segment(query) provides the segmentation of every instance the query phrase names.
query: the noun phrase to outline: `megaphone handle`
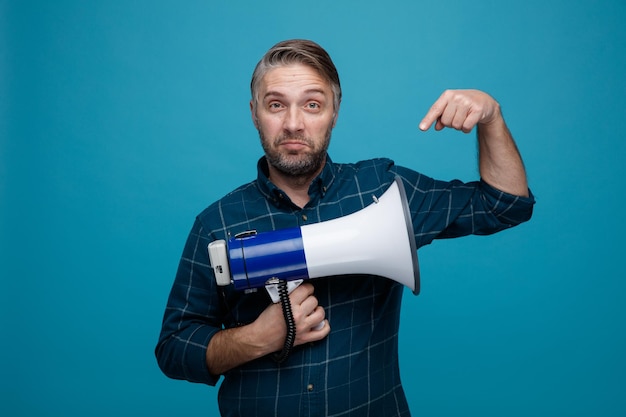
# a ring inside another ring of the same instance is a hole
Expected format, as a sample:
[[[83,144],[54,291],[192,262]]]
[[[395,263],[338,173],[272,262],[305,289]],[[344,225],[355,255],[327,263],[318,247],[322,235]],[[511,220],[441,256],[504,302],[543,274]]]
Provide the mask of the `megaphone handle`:
[[[290,302],[287,281],[277,279],[273,279],[271,285],[276,284],[277,289],[280,300],[287,329],[287,333],[282,351],[273,355],[273,359],[279,364],[285,361],[289,355],[293,347],[296,336],[296,326]]]
[[[281,301],[278,291],[278,283],[276,282],[264,285],[273,303],[277,303]],[[288,295],[289,294],[305,281],[302,278],[297,280],[292,280],[287,282]],[[323,321],[311,329],[315,330],[321,330],[325,326],[325,322]]]
[[[277,303],[281,301],[279,294],[278,287],[278,279],[271,279],[265,286],[266,289],[273,303]],[[287,281],[287,289],[288,295],[299,286],[303,282],[303,278],[298,280]]]

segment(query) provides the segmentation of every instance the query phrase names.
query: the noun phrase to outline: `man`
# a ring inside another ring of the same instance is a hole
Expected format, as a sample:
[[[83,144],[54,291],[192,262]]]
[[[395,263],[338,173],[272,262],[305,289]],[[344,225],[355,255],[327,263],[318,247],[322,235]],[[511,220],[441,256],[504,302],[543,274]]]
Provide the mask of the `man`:
[[[398,362],[398,335],[402,285],[381,277],[355,275],[314,280],[297,287],[289,296],[296,328],[295,347],[285,362],[277,363],[271,354],[282,349],[287,331],[280,304],[273,304],[264,290],[246,294],[227,287],[222,300],[207,255],[207,243],[249,230],[270,231],[324,221],[357,212],[371,203],[371,195],[381,196],[398,176],[407,192],[417,248],[438,239],[474,234],[490,234],[516,225],[531,218],[534,200],[528,189],[523,163],[494,98],[480,91],[446,91],[434,104],[419,125],[421,130],[451,128],[467,132],[477,128],[481,180],[470,183],[438,181],[382,158],[350,164],[335,164],[326,153],[337,118],[342,97],[338,74],[328,54],[318,44],[300,39],[281,42],[269,50],[258,64],[252,77],[250,109],[266,155],[258,161],[258,179],[238,188],[210,206],[198,216],[188,238],[164,316],[162,332],[155,352],[160,366],[168,377],[215,385],[221,375],[225,376],[219,391],[219,405],[222,415],[266,416],[335,415],[408,416],[409,410],[400,380]]]

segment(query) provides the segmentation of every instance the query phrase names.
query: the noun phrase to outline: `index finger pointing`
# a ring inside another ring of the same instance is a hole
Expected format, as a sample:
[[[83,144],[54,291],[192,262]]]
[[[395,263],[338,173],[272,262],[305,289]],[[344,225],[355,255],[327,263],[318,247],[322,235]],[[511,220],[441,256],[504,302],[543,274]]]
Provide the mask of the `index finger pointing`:
[[[442,102],[444,97],[440,97],[431,107],[420,123],[419,126],[420,130],[424,131],[428,130],[437,119],[442,115],[446,105]]]

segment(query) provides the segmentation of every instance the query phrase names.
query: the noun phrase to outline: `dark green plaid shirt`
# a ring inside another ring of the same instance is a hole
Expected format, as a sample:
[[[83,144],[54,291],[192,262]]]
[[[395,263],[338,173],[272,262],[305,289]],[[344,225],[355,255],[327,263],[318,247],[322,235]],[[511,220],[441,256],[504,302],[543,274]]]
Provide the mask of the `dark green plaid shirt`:
[[[207,252],[208,242],[249,230],[263,232],[324,221],[353,213],[372,203],[372,195],[380,198],[397,176],[402,179],[409,203],[417,247],[429,244],[434,238],[447,238],[473,234],[490,234],[516,225],[531,218],[534,199],[505,194],[480,181],[471,183],[437,181],[411,170],[397,166],[389,159],[375,159],[352,164],[336,164],[329,159],[323,171],[309,188],[310,202],[302,209],[292,204],[287,195],[268,180],[266,163],[263,157],[258,163],[258,179],[238,188],[210,206],[198,216],[189,235],[165,312],[162,330],[156,350],[157,359],[163,372],[170,377],[214,385],[219,381],[207,371],[205,352],[211,337],[222,328],[252,322],[271,302],[264,289],[251,293],[237,292],[227,287],[228,311],[219,297]],[[256,360],[225,373],[218,398],[221,414],[232,416],[409,416],[408,405],[402,388],[398,364],[398,331],[403,286],[392,280],[370,276],[347,276],[313,280],[315,295],[325,310],[332,329],[328,337],[321,341],[294,348],[286,362],[279,365],[270,356]]]

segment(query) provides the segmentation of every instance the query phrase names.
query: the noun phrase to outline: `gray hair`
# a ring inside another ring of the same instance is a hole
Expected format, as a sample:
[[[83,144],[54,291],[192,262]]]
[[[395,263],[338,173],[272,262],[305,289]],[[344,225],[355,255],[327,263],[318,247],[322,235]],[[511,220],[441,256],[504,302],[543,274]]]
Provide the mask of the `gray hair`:
[[[319,75],[329,82],[333,95],[333,103],[335,112],[338,111],[341,100],[341,88],[337,70],[329,55],[321,46],[310,40],[295,39],[280,42],[272,47],[257,64],[253,73],[251,84],[251,92],[253,101],[255,108],[258,101],[258,91],[259,85],[264,76],[271,70],[283,66],[294,64],[302,64],[310,67],[317,71]]]

